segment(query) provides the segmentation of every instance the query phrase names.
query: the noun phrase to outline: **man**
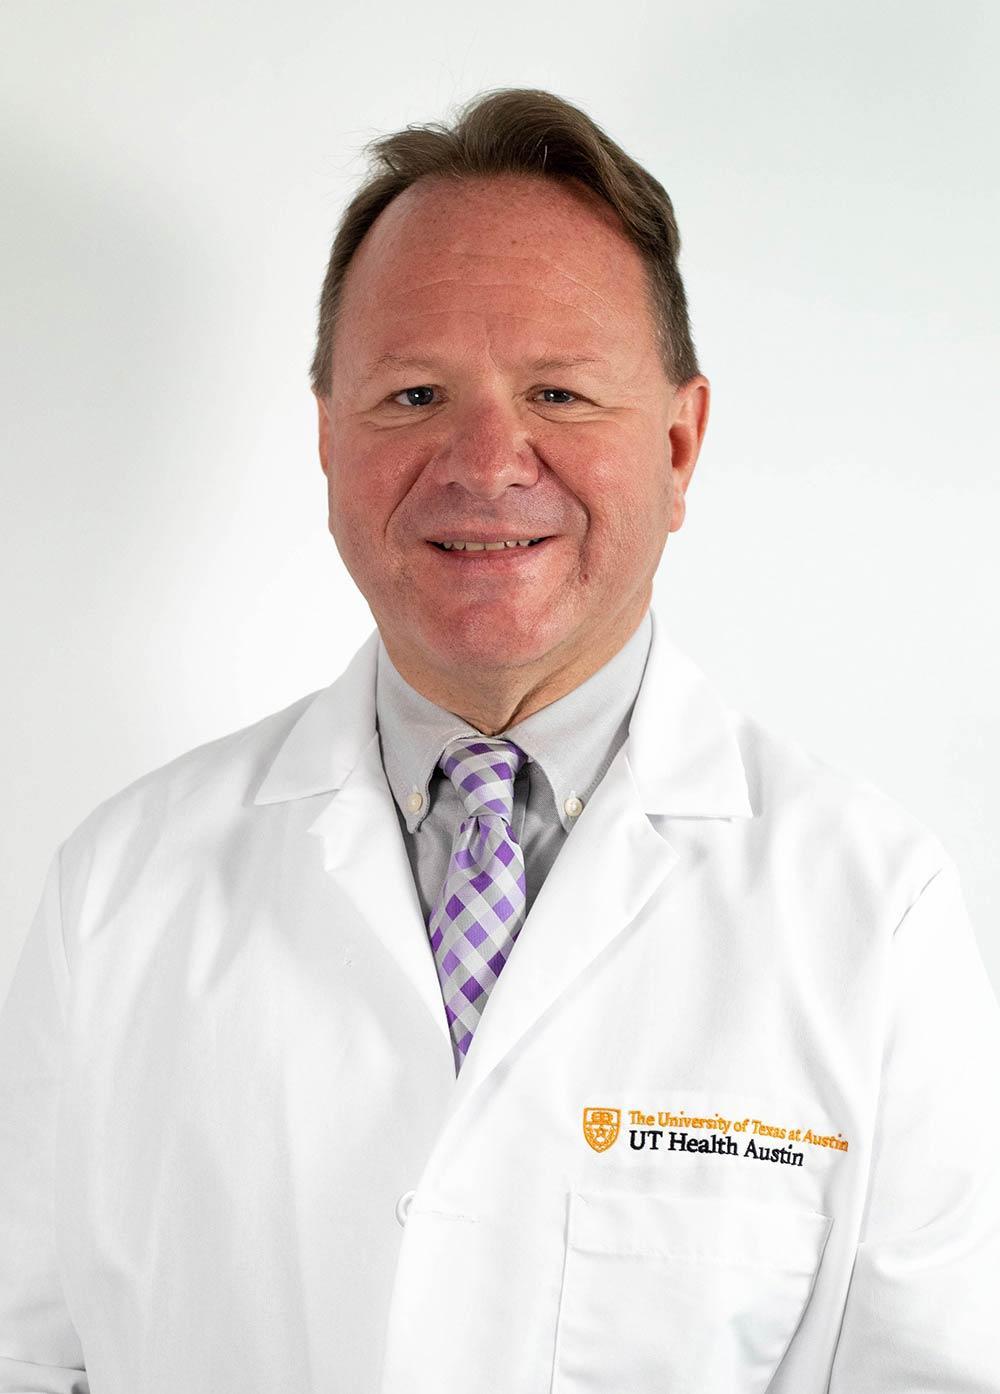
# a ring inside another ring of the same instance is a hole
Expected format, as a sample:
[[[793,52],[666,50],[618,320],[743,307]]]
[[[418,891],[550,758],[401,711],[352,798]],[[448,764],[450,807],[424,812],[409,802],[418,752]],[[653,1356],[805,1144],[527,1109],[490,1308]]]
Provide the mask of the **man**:
[[[936,836],[871,785],[856,782],[727,706],[650,607],[652,581],[669,533],[678,530],[708,416],[709,388],[691,346],[672,207],[664,189],[575,107],[545,92],[509,90],[474,101],[454,128],[407,129],[376,144],[377,168],[343,215],[324,284],[313,378],[332,535],[378,626],[333,685],[151,772],[98,807],[56,851],[0,1024],[0,1389],[118,1394],[377,1394],[703,1391],[707,1394],[980,1394],[1000,1388],[1000,1360],[989,1320],[1000,1280],[999,1011],[975,943],[953,861]]]

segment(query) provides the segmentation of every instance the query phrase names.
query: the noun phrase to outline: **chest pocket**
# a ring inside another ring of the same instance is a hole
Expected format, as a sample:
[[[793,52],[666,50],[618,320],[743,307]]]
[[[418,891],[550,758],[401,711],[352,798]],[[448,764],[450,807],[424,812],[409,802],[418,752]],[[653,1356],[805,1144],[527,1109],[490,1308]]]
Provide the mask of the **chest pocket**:
[[[569,1222],[551,1394],[663,1394],[764,1394],[803,1314],[833,1219],[804,1207],[716,1197],[573,1191],[570,1195]]]

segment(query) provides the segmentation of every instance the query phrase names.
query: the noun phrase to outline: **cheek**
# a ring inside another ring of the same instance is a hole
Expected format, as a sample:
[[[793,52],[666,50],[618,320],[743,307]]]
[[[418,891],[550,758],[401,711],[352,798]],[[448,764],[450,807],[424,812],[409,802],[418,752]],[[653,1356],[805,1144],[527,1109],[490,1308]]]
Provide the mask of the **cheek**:
[[[589,538],[592,549],[618,551],[627,544],[634,554],[638,538],[650,537],[651,541],[659,534],[669,511],[669,470],[665,462],[661,466],[633,446],[629,449],[615,448],[592,452],[586,460],[577,459],[570,484],[590,516]]]
[[[335,529],[343,536],[345,544],[384,536],[387,522],[398,504],[403,487],[398,467],[380,451],[352,449],[349,443],[343,443],[328,476],[328,498]]]

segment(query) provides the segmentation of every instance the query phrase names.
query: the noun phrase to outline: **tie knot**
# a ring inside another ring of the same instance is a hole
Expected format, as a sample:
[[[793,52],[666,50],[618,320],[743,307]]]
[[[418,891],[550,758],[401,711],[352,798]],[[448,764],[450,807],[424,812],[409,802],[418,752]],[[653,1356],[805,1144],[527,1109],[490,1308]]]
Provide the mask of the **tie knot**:
[[[439,767],[449,776],[465,807],[467,815],[474,816],[483,813],[497,813],[509,824],[513,810],[513,785],[516,774],[528,757],[514,742],[500,738],[479,737],[475,739],[462,738],[447,745],[438,763]]]

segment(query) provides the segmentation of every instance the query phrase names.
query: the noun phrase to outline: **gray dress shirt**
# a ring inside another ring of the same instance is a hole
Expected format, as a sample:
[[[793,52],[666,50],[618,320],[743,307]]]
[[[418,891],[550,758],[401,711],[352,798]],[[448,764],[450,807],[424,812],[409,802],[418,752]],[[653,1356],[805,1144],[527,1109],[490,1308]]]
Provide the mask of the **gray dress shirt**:
[[[652,629],[648,608],[634,634],[608,662],[572,691],[498,734],[515,742],[529,757],[515,777],[512,829],[525,855],[526,915],[576,820],[624,742],[647,660]],[[376,712],[382,762],[392,793],[426,924],[447,872],[454,833],[466,810],[450,779],[437,765],[446,744],[456,737],[483,735],[466,721],[427,699],[398,674],[380,637],[377,663]]]

